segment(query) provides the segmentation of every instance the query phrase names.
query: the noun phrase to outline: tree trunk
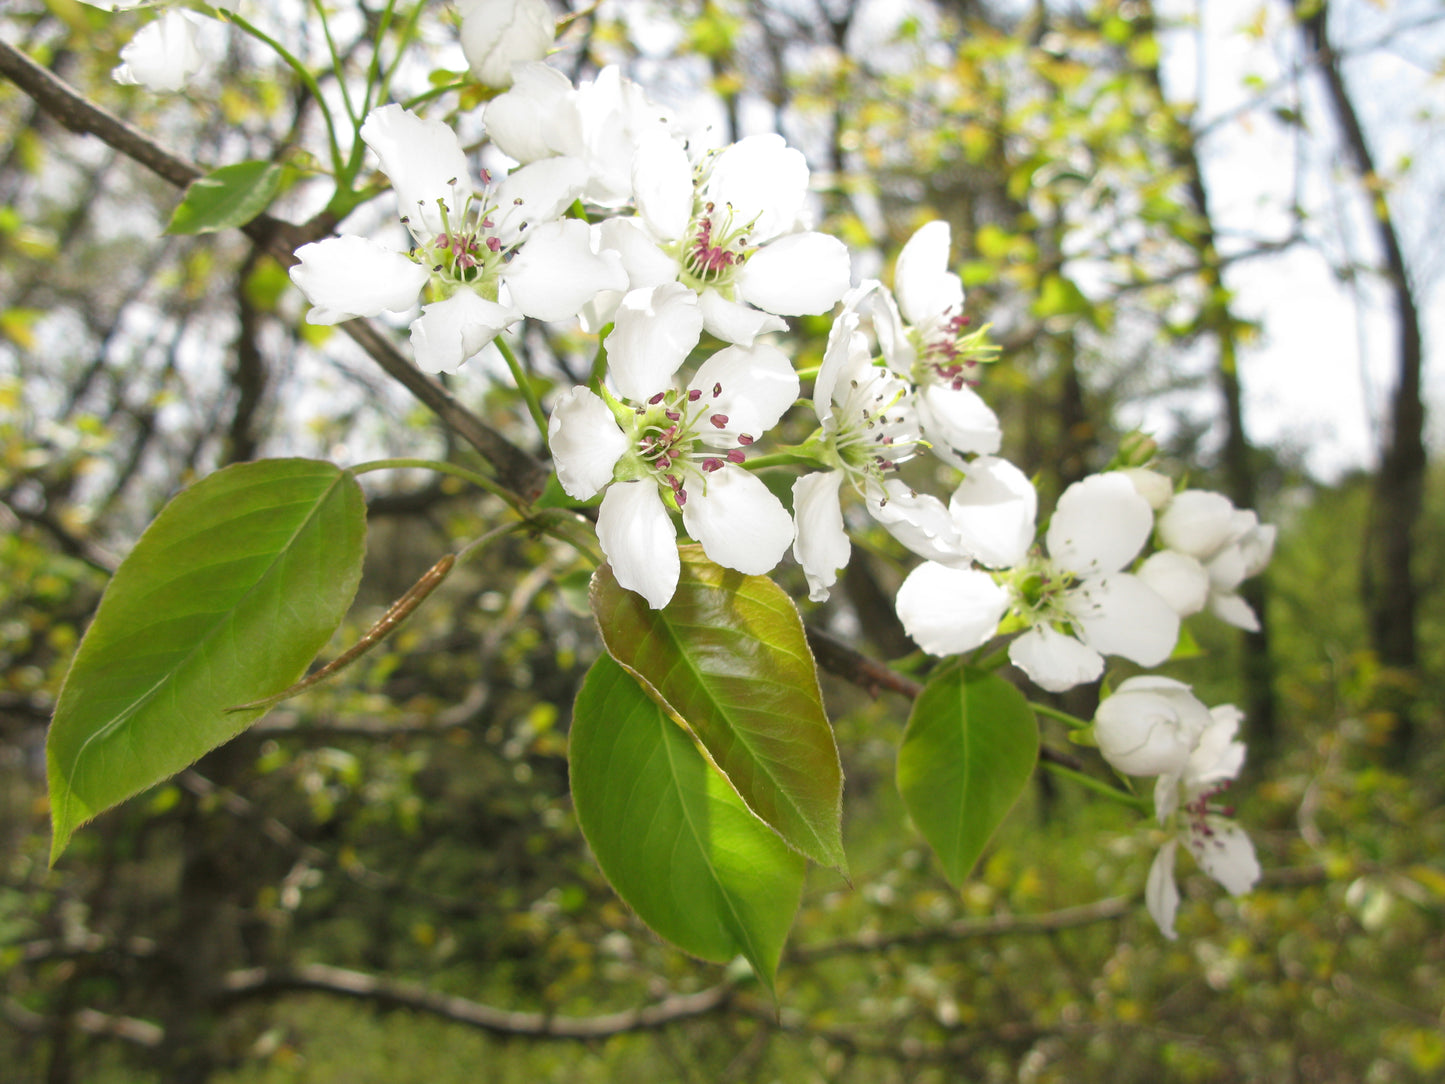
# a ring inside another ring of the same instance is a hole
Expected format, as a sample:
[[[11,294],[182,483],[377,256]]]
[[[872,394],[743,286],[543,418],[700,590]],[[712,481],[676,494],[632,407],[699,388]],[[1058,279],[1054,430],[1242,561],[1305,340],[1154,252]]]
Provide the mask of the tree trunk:
[[[1328,3],[1323,0],[1289,0],[1320,75],[1350,163],[1370,197],[1377,241],[1384,257],[1386,283],[1392,294],[1396,316],[1396,379],[1378,471],[1373,484],[1362,561],[1361,585],[1372,647],[1389,673],[1381,690],[1384,708],[1396,715],[1391,754],[1398,764],[1407,763],[1414,734],[1414,692],[1418,677],[1418,588],[1413,569],[1416,530],[1422,511],[1426,461],[1424,441],[1424,407],[1421,392],[1422,342],[1418,307],[1386,196],[1379,188],[1375,164],[1359,118],[1328,35]]]
[[[1236,507],[1253,509],[1259,506],[1253,452],[1245,427],[1242,410],[1243,392],[1238,370],[1238,323],[1230,308],[1212,217],[1208,190],[1204,182],[1195,133],[1188,121],[1176,117],[1165,97],[1157,63],[1146,71],[1162,111],[1172,120],[1170,139],[1172,163],[1185,174],[1190,202],[1199,219],[1193,242],[1200,260],[1200,278],[1206,299],[1195,321],[1196,330],[1214,337],[1218,351],[1214,375],[1222,400],[1225,440],[1222,452],[1222,466],[1227,494]],[[1240,593],[1259,618],[1259,630],[1244,633],[1242,669],[1249,743],[1255,760],[1269,757],[1279,744],[1277,701],[1274,686],[1274,668],[1271,660],[1266,580],[1258,576],[1241,585]],[[1149,30],[1154,31],[1152,5],[1147,5]]]

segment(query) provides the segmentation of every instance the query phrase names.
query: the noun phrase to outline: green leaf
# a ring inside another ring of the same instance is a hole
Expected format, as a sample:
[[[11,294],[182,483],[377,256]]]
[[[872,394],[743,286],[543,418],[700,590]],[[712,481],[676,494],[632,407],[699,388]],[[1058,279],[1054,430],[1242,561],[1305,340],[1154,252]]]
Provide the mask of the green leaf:
[[[722,964],[742,954],[771,992],[785,939],[800,903],[806,863],[752,814],[694,743],[622,667],[605,654],[593,665],[576,700],[569,741],[570,784],[578,822],[602,870],[620,897],[658,934],[693,955]]]
[[[606,564],[594,575],[591,598],[606,649],[693,735],[750,809],[799,852],[825,865],[846,871],[841,835],[842,772],[834,739],[822,702],[815,664],[797,611],[788,595],[767,577],[745,575],[709,562],[699,546],[682,546],[680,583],[670,604],[653,611],[642,597],[621,587]]]
[[[46,742],[53,834],[51,863],[62,853],[74,830],[100,812],[169,777],[248,727],[265,709],[234,712],[226,709],[273,695],[293,683],[342,622],[358,585],[365,543],[365,501],[353,476],[328,463],[295,458],[240,464],[218,471],[175,497],[149,527],[111,579],[65,679]]]
[[[191,234],[211,232],[245,225],[265,210],[278,191],[282,176],[282,165],[265,161],[249,161],[219,168],[191,182],[165,230],[172,234]]]
[[[896,765],[898,787],[910,816],[942,862],[951,884],[962,885],[992,835],[1023,791],[1037,761],[1039,740],[1036,720],[1022,692],[998,675],[965,668],[952,668],[930,680],[914,704]]]

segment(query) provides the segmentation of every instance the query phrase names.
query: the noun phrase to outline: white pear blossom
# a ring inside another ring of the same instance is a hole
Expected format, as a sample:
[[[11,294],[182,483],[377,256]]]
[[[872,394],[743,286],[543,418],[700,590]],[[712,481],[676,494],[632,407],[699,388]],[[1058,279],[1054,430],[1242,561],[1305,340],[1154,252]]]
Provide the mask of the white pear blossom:
[[[1253,511],[1236,509],[1224,495],[1202,490],[1183,490],[1160,506],[1157,534],[1162,548],[1146,560],[1140,570],[1141,578],[1167,599],[1182,617],[1208,609],[1226,622],[1247,631],[1259,631],[1258,617],[1238,593],[1240,582],[1263,571],[1272,553],[1276,528],[1261,524]]]
[[[998,418],[972,387],[982,363],[995,357],[996,349],[987,342],[987,328],[969,331],[969,320],[962,312],[964,294],[960,278],[947,269],[951,233],[947,222],[932,221],[919,228],[904,247],[896,264],[894,294],[880,289],[870,301],[875,329],[887,364],[917,387],[917,407],[923,430],[935,453],[956,466],[965,467],[969,455],[996,452],[1002,440]]]
[[[667,605],[676,588],[681,568],[669,508],[680,510],[684,526],[714,562],[752,575],[771,571],[793,540],[792,518],[763,482],[742,468],[746,447],[777,422],[799,394],[798,379],[788,358],[771,345],[730,346],[706,359],[683,388],[673,378],[701,335],[702,319],[696,296],[683,285],[672,283],[627,295],[619,309],[608,346],[608,399],[580,386],[561,397],[549,420],[549,440],[561,485],[574,498],[585,501],[605,489],[598,520],[598,537],[619,584],[642,595],[654,609]]]
[[[483,116],[492,142],[505,154],[523,164],[558,156],[573,158],[584,164],[586,179],[581,198],[598,207],[614,210],[631,205],[633,198],[633,177],[639,146],[653,139],[673,139],[673,122],[669,112],[650,100],[639,85],[624,77],[614,64],[603,68],[594,81],[584,81],[575,87],[565,75],[544,63],[526,63],[512,67],[513,87],[488,103]],[[633,289],[644,285],[634,281]]]
[[[866,337],[859,328],[867,296],[884,288],[872,279],[849,293],[834,324],[815,384],[814,405],[821,427],[814,440],[821,458],[835,465],[833,470],[799,479],[793,486],[797,535],[793,553],[807,575],[813,601],[824,600],[851,552],[838,503],[845,477],[862,498],[871,516],[914,553],[950,568],[967,569],[976,561],[994,568],[1007,567],[1022,559],[1032,542],[1036,504],[1034,488],[1017,468],[997,457],[980,457],[968,465],[964,479],[947,506],[936,497],[914,491],[891,472],[925,445],[909,385],[890,369],[875,362]]]
[[[926,652],[940,656],[959,654],[981,646],[995,635],[1000,621],[1010,606],[1010,593],[985,571],[968,568],[956,568],[929,561],[914,569],[901,586],[896,598],[896,610],[909,636]]]
[[[546,0],[458,0],[458,10],[461,17],[460,43],[471,71],[482,83],[496,87],[511,86],[513,65],[541,60],[552,46],[556,28],[555,18]]]
[[[1101,676],[1104,655],[1120,655],[1146,667],[1162,663],[1173,649],[1179,632],[1179,616],[1160,595],[1134,575],[1125,571],[1148,539],[1154,522],[1151,508],[1125,475],[1112,472],[1087,477],[1069,486],[1061,497],[1046,534],[1047,559],[1015,576],[1016,607],[1032,627],[1010,644],[1010,659],[1043,689],[1058,692]]]
[[[834,324],[814,386],[813,405],[821,426],[816,441],[820,457],[833,464],[833,469],[802,476],[793,485],[796,532],[793,553],[807,576],[812,601],[824,601],[851,552],[841,511],[842,485],[846,479],[884,525],[926,556],[954,554],[954,530],[941,500],[913,493],[900,483],[888,489],[889,473],[914,454],[920,437],[905,385],[887,370],[874,365],[856,310],[846,309]]]
[[[1045,536],[1046,555],[1031,556],[998,579],[1006,581],[1009,604],[999,606],[1000,593],[985,590],[979,569],[954,568],[951,576],[927,567],[914,568],[899,593],[899,620],[920,647],[935,656],[978,647],[993,636],[1006,609],[1028,629],[1009,646],[1009,659],[1041,688],[1058,693],[1104,674],[1104,655],[1118,655],[1147,667],[1165,661],[1179,636],[1179,617],[1163,598],[1126,569],[1138,554],[1153,527],[1153,512],[1125,477],[1112,472],[1085,478],[1064,490]],[[983,457],[991,472],[980,488],[1005,495],[993,518],[980,520],[999,556],[1015,556],[1020,548],[1018,519],[1026,509],[1032,522],[1032,501],[1012,474]],[[947,633],[950,621],[958,626],[957,636]],[[918,576],[922,585],[909,585]]]
[[[197,75],[208,67],[211,59],[204,47],[201,38],[202,18],[192,12],[171,10],[141,28],[120,51],[121,64],[113,70],[112,77],[118,84],[139,85],[156,92],[176,92],[181,90]]]
[[[418,366],[427,372],[454,371],[506,328],[526,316],[548,321],[574,317],[601,291],[625,288],[626,274],[616,253],[600,250],[598,233],[584,222],[558,218],[583,188],[583,166],[570,159],[553,159],[522,167],[494,185],[483,170],[484,191],[478,192],[470,182],[466,155],[452,129],[393,104],[372,111],[360,131],[396,190],[401,216],[416,245],[408,257],[369,239],[346,235],[302,246],[290,276],[313,304],[308,322],[325,323],[410,309],[425,288],[431,299],[412,324],[411,341]]]
[[[677,280],[698,292],[706,330],[724,341],[749,346],[759,334],[787,327],[779,317],[825,313],[842,297],[849,287],[850,261],[846,247],[837,238],[803,228],[808,189],[808,169],[802,154],[774,133],[747,137],[715,153],[696,168],[681,141],[656,135],[638,145],[633,173],[633,188],[640,221],[660,249],[677,263]]]
[[[1235,738],[1242,716],[1232,704],[1207,709],[1184,684],[1161,677],[1146,676],[1128,679],[1099,708],[1095,718],[1095,737],[1105,758],[1120,771],[1134,775],[1156,775],[1155,802],[1157,818],[1172,833],[1151,865],[1146,884],[1146,905],[1165,937],[1177,938],[1174,922],[1179,900],[1173,872],[1180,843],[1193,855],[1200,868],[1235,896],[1249,891],[1258,880],[1260,868],[1250,839],[1214,801],[1239,773],[1244,761],[1245,747]]]
[[[1164,599],[1126,569],[1151,533],[1153,516],[1147,503],[1120,473],[1094,475],[1070,486],[1061,497],[1044,539],[1048,554],[1025,558],[1008,573],[993,577],[977,569],[921,566],[906,579],[897,599],[898,614],[910,636],[929,654],[948,655],[980,646],[995,634],[1007,610],[1027,629],[1010,644],[1009,659],[1043,689],[1058,692],[1100,677],[1105,655],[1119,655],[1149,667],[1168,657],[1177,639],[1180,619]],[[1031,485],[1006,462],[982,456],[969,466],[982,474],[972,485],[967,477],[951,509],[961,528],[970,524],[973,486],[998,504],[974,521],[972,539],[961,529],[960,544],[982,549],[1003,564],[1023,558],[1023,535],[1030,534],[1034,507]]]
[[[1098,706],[1094,721],[1094,736],[1101,754],[1119,772],[1129,775],[1180,779],[1202,736],[1211,723],[1210,710],[1194,696],[1189,686],[1176,680],[1156,675],[1143,675],[1127,679]]]

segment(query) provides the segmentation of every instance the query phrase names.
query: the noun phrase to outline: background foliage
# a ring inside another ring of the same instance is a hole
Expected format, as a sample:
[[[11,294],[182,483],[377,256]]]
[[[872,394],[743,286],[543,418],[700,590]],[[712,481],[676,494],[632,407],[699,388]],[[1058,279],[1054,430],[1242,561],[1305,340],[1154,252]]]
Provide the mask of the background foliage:
[[[1190,109],[1163,95],[1156,21],[1149,4],[921,4],[882,37],[865,4],[617,4],[580,18],[563,40],[576,73],[621,61],[664,101],[712,101],[720,139],[776,125],[810,154],[825,222],[879,270],[927,217],[949,219],[974,319],[992,322],[1005,351],[985,390],[1006,420],[1005,450],[1051,495],[1108,460],[1124,419],[1146,404],[1189,403],[1162,438],[1167,456],[1281,526],[1262,640],[1203,623],[1196,654],[1172,665],[1208,701],[1247,705],[1253,758],[1238,801],[1266,868],[1263,887],[1239,902],[1187,877],[1178,943],[1162,940],[1141,907],[1144,875],[1157,843],[1135,814],[1042,773],[959,890],[913,829],[893,780],[912,687],[926,666],[892,618],[891,595],[908,564],[881,533],[860,549],[835,600],[808,620],[861,641],[902,679],[870,689],[827,675],[823,690],[844,762],[844,829],[850,876],[810,866],[773,1001],[740,967],[701,963],[657,941],[611,893],[585,846],[566,778],[571,705],[600,648],[572,551],[546,539],[512,534],[463,565],[384,647],[337,680],[282,706],[177,778],[97,819],[51,871],[42,744],[61,678],[109,574],[169,495],[226,464],[282,454],[355,461],[419,453],[476,467],[476,456],[341,336],[300,322],[304,306],[264,244],[236,230],[163,238],[177,190],[96,139],[74,135],[12,83],[0,83],[0,310],[0,995],[0,1059],[20,1080],[225,1082],[676,1079],[686,1081],[1174,1080],[1427,1081],[1445,1068],[1445,877],[1438,742],[1445,663],[1445,484],[1425,485],[1410,567],[1416,658],[1381,654],[1367,540],[1381,502],[1378,472],[1312,480],[1289,452],[1249,444],[1237,398],[1252,330],[1226,285],[1230,265],[1318,238],[1306,215],[1283,234],[1220,240],[1213,226]],[[260,158],[284,164],[282,218],[311,213],[302,147],[319,122],[305,92],[235,35],[213,80],[171,97],[114,86],[108,74],[136,19],[59,1],[7,7],[3,38],[182,157],[210,166]],[[498,510],[458,482],[367,476],[369,546],[359,596],[335,649],[351,642],[457,538],[483,534]],[[475,362],[451,390],[488,423],[525,444],[526,414],[513,387]],[[539,325],[522,338],[540,387],[579,380],[589,347]],[[369,61],[375,13],[343,3],[333,23],[348,64]],[[452,66],[444,6],[433,5],[432,67]],[[1046,723],[1043,744],[1091,773],[1095,763]],[[801,368],[821,353],[824,320],[789,344]],[[1301,138],[1328,139],[1324,109],[1286,121]],[[439,97],[465,131],[474,88]],[[1340,272],[1373,276],[1373,257]]]

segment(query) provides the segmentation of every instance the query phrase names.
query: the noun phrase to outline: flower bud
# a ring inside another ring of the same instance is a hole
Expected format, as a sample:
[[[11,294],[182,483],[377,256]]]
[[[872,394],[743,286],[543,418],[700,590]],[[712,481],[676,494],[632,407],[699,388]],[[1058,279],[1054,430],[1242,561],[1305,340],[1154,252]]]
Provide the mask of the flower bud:
[[[1182,772],[1201,735],[1211,722],[1210,712],[1192,693],[1186,684],[1154,675],[1128,679],[1098,707],[1094,722],[1096,742],[1105,759],[1121,773],[1138,776],[1172,775]]]
[[[471,71],[481,83],[502,88],[512,84],[512,65],[541,60],[551,47],[555,34],[555,18],[545,0],[464,0],[458,5],[461,13],[460,41]]]

